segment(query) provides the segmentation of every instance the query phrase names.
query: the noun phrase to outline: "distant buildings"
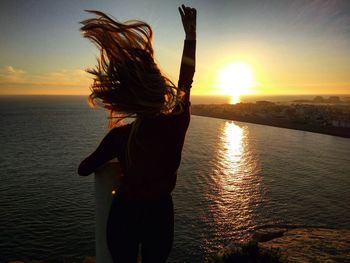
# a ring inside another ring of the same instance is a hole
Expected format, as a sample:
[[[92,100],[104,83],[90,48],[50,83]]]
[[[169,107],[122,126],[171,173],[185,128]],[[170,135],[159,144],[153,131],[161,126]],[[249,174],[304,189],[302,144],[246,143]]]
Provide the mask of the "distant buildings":
[[[277,124],[273,126],[285,125],[283,126],[294,125],[304,125],[312,127],[323,127],[350,128],[350,97],[348,102],[342,100],[337,96],[332,96],[328,98],[323,98],[322,96],[318,96],[308,103],[306,101],[300,102],[294,102],[290,104],[284,104],[267,101],[258,101],[254,103],[222,104],[198,105],[192,105],[193,114],[200,113],[199,115],[210,116],[215,115],[224,118],[232,119],[263,124],[271,122]]]

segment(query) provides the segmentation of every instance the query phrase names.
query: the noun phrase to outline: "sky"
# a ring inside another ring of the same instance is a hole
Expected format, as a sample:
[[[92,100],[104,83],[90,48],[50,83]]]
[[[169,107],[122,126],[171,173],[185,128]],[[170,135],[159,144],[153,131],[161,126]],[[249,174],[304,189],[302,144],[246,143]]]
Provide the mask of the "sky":
[[[350,94],[350,0],[247,0],[243,1],[213,0],[180,1],[150,0],[137,1],[133,0],[98,1],[86,0],[62,0],[58,1],[42,0],[1,0],[0,19],[0,95],[17,94],[71,94],[78,95],[89,94],[90,77],[84,70],[95,66],[98,53],[96,47],[81,35],[79,21],[91,17],[84,9],[99,10],[111,15],[120,21],[135,19],[143,20],[151,25],[154,31],[154,44],[156,61],[164,73],[176,83],[178,76],[183,44],[184,34],[177,7],[183,4],[197,8],[197,65],[192,91],[193,95],[205,95],[222,94],[223,90],[219,83],[220,72],[228,65],[234,63],[243,63],[251,68],[254,81],[251,93],[264,95],[271,94]]]

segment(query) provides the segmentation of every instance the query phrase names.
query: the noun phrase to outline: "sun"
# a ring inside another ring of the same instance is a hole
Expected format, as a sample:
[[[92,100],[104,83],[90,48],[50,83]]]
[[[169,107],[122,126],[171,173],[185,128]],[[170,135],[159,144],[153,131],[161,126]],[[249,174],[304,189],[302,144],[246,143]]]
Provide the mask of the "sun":
[[[231,103],[235,103],[239,102],[239,96],[250,93],[254,83],[253,72],[250,65],[242,63],[234,63],[226,66],[219,72],[219,83],[221,91],[226,95],[231,95]]]

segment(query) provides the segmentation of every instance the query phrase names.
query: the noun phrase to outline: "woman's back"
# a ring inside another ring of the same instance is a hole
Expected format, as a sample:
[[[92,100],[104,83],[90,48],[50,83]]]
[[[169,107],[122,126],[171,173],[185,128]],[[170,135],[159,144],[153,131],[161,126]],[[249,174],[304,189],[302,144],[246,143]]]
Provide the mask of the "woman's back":
[[[162,114],[153,118],[144,118],[138,121],[136,130],[132,135],[130,142],[130,149],[129,156],[127,150],[129,137],[131,133],[133,124],[129,124],[124,127],[115,128],[115,140],[120,141],[118,149],[117,157],[122,166],[123,176],[121,181],[120,194],[131,199],[158,199],[171,193],[175,186],[178,168],[181,160],[181,154],[187,129],[190,121],[190,108],[188,102],[178,115],[166,115]]]

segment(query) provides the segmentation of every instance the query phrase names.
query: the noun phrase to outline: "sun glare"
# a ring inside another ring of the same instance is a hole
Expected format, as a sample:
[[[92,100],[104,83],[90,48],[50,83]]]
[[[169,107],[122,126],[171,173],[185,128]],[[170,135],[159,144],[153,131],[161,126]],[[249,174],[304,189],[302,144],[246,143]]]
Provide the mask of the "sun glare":
[[[225,95],[231,96],[231,104],[238,103],[241,95],[248,94],[250,93],[253,86],[253,75],[251,67],[247,64],[239,63],[233,63],[235,64],[230,64],[226,66],[221,70],[219,74],[219,78],[220,88]]]

